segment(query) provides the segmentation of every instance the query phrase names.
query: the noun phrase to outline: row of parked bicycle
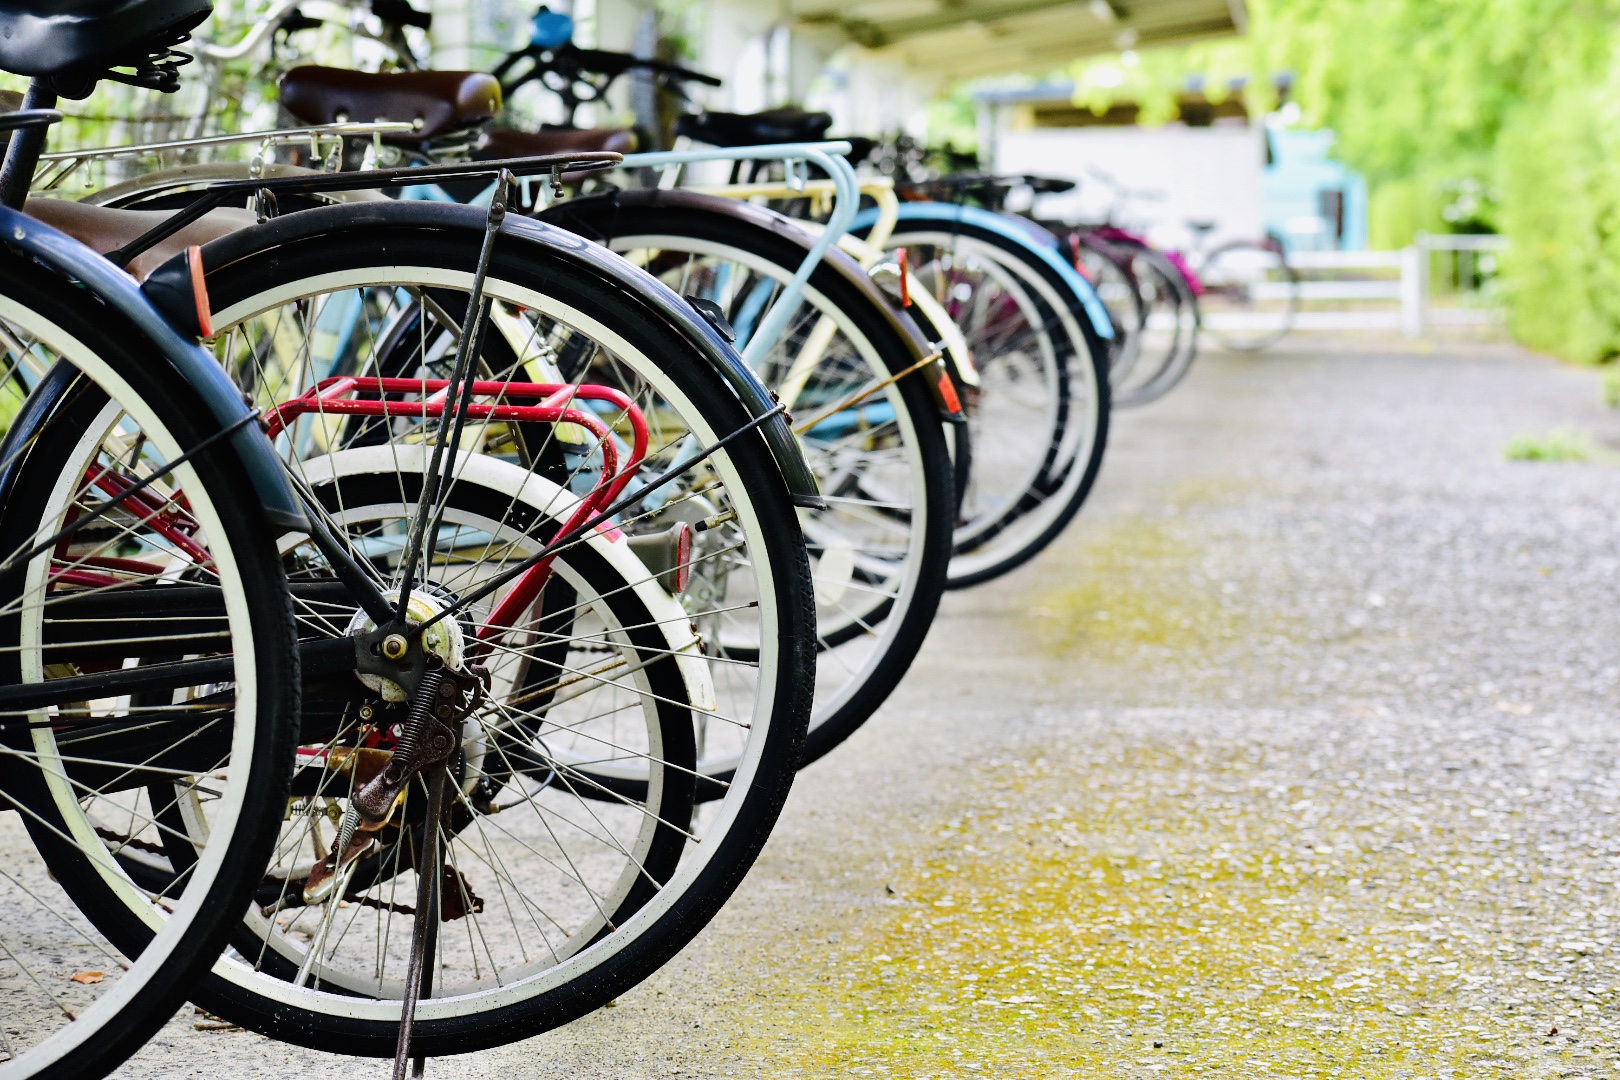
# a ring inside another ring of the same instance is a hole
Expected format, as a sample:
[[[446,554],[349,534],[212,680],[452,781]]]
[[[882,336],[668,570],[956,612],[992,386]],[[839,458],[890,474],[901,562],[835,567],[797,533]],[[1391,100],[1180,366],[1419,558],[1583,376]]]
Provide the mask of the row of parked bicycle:
[[[798,768],[831,750],[877,710],[916,655],[944,590],[999,577],[1038,553],[1079,510],[1104,455],[1113,382],[1143,401],[1168,389],[1192,361],[1197,318],[1156,331],[1151,250],[1122,235],[1054,237],[1026,219],[856,174],[851,142],[824,142],[825,116],[791,112],[684,115],[677,150],[635,154],[626,131],[495,129],[504,94],[538,81],[576,105],[628,70],[677,86],[703,77],[669,64],[574,47],[567,18],[541,9],[533,40],[495,73],[290,67],[271,96],[292,122],[246,133],[200,130],[158,144],[44,151],[58,105],[110,79],[165,93],[181,86],[179,44],[208,16],[210,0],[40,0],[0,13],[0,69],[29,77],[0,174],[0,770],[0,895],[0,1076],[105,1076],[187,1001],[264,1035],[327,1051],[394,1058],[397,1077],[426,1060],[527,1038],[604,1005],[667,962],[715,915],[762,849]],[[404,61],[424,17],[394,0],[353,16]],[[289,5],[235,46],[196,45],[200,57],[238,57],[318,23]],[[718,160],[729,181],[695,185],[690,171]]]

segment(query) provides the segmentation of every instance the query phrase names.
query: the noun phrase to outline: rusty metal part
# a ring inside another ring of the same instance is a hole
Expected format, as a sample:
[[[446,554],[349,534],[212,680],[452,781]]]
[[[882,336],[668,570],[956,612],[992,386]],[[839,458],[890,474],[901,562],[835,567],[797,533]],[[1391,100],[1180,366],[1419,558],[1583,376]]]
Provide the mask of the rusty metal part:
[[[425,671],[402,729],[399,743],[382,772],[360,787],[351,801],[364,822],[386,821],[395,801],[412,779],[428,768],[448,759],[460,740],[451,723],[475,708],[483,699],[488,674],[449,672],[437,657],[430,654]]]
[[[304,903],[309,906],[321,903],[330,897],[342,875],[341,871],[351,865],[371,848],[375,839],[371,831],[357,831],[353,835],[340,861],[334,854],[329,854],[315,864],[306,878],[301,892]]]

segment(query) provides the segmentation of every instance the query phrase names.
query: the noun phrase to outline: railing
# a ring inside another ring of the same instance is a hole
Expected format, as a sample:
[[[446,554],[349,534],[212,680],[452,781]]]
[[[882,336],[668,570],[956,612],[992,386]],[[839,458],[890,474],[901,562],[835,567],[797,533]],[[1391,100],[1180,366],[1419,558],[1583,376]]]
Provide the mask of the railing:
[[[1289,255],[1289,262],[1302,277],[1299,294],[1301,306],[1291,325],[1297,330],[1359,331],[1364,330],[1398,330],[1410,337],[1420,337],[1434,327],[1477,327],[1493,325],[1499,316],[1484,300],[1481,286],[1495,272],[1490,262],[1509,245],[1505,238],[1493,235],[1438,235],[1420,233],[1411,246],[1395,251],[1331,252],[1300,252]],[[1444,296],[1457,299],[1459,303],[1435,304],[1436,259],[1443,261]],[[1311,310],[1312,302],[1358,305],[1345,310]],[[1389,306],[1364,306],[1387,301]]]

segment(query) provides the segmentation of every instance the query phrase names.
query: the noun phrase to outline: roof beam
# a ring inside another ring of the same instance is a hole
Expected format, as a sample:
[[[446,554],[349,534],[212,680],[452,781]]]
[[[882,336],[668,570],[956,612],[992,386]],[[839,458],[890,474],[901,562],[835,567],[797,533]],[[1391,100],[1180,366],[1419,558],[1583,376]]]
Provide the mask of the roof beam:
[[[966,2],[956,1],[941,3],[941,9],[933,14],[880,22],[844,18],[836,10],[802,13],[798,20],[810,23],[834,22],[843,27],[853,40],[868,48],[882,48],[914,37],[955,27],[965,23],[992,23],[1048,11],[1055,8],[1070,7],[1086,10],[1089,17],[1103,24],[1095,9],[1100,5],[1118,20],[1122,14],[1117,4],[1111,4],[1106,0],[1095,0],[1083,5],[1071,0],[1014,0],[1010,2]]]
[[[953,78],[968,78],[1020,70],[1028,71],[1061,66],[1085,55],[1111,51],[1114,47],[1114,34],[1106,32],[1091,37],[1054,35],[1049,28],[1034,28],[992,40],[981,34],[951,34],[892,46],[882,52],[917,64],[948,69]],[[1139,33],[1138,46],[1178,44],[1231,33],[1231,25],[1223,20],[1212,19],[1201,23],[1187,23],[1149,28]]]
[[[797,22],[835,30],[858,44],[920,67],[945,65],[953,77],[967,77],[1054,65],[1123,48],[1178,43],[1241,32],[1248,22],[1245,0],[935,0],[936,11],[893,18],[860,18],[826,0],[784,0]]]

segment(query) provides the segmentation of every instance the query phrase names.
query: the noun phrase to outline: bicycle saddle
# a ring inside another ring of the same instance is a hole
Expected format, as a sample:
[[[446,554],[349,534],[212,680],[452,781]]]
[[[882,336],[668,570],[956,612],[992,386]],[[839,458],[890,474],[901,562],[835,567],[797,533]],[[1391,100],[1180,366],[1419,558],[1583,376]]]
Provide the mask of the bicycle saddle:
[[[295,118],[310,125],[343,122],[404,121],[417,123],[416,131],[385,136],[384,141],[420,145],[446,132],[492,119],[502,106],[499,83],[489,74],[459,71],[423,71],[379,74],[319,66],[300,66],[285,73],[279,82],[281,102]]]
[[[633,131],[626,129],[561,129],[532,132],[506,128],[495,128],[488,132],[483,143],[474,153],[475,159],[486,160],[538,156],[575,152],[609,152],[627,154],[636,150],[637,138]]]
[[[707,112],[682,116],[677,124],[676,133],[716,147],[735,147],[752,145],[818,141],[823,139],[832,122],[832,116],[823,112],[810,112],[794,108],[781,108],[750,114]]]
[[[181,42],[210,13],[212,0],[0,0],[0,70],[31,77],[71,74],[96,75],[111,67],[135,66]]]

